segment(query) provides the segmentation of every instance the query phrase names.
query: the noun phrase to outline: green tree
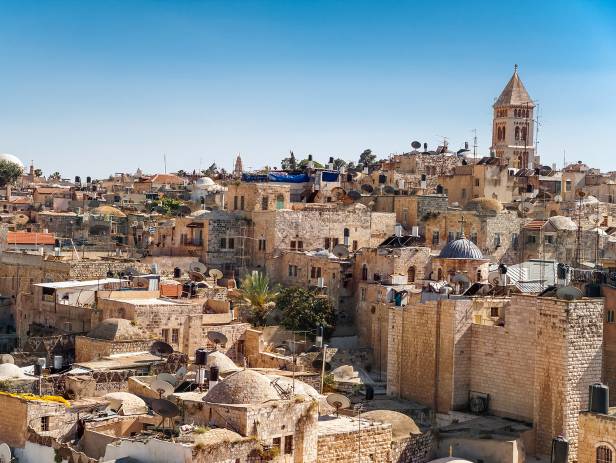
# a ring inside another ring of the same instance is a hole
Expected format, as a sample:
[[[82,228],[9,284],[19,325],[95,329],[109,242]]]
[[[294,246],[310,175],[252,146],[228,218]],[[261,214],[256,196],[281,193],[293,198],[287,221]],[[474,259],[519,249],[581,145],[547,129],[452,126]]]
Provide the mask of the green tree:
[[[315,291],[297,287],[288,287],[281,290],[277,300],[277,308],[281,316],[281,324],[288,329],[293,330],[313,330],[316,326],[333,327],[335,320],[335,314],[333,305],[329,297],[322,295]]]
[[[278,287],[270,285],[269,277],[259,272],[254,272],[244,277],[241,281],[238,290],[238,295],[233,298],[243,307],[249,310],[251,317],[251,321],[254,325],[261,326],[265,325],[268,314],[275,308],[278,295]]]
[[[347,165],[347,162],[344,160],[340,158],[336,158],[334,161],[333,166],[335,170],[338,170],[343,167]]]
[[[298,165],[293,151],[290,151],[290,153],[289,157],[285,158],[282,159],[281,164],[281,168],[284,170],[297,170]]]
[[[0,160],[0,187],[4,187],[8,184],[14,183],[23,173],[23,169],[18,165],[12,162],[5,160]]]
[[[177,171],[176,175],[180,177],[186,177],[188,175],[186,171],[182,169],[181,169]]]
[[[57,171],[53,173],[48,177],[52,180],[60,180],[61,178],[61,174]]]
[[[163,198],[156,200],[152,202],[152,209],[154,209],[158,212],[164,215],[177,215],[183,203],[179,200],[173,198],[163,197]]]
[[[376,155],[373,154],[371,149],[365,149],[360,155],[358,162],[358,164],[362,164],[363,166],[367,166],[373,163],[376,159]]]
[[[43,171],[39,168],[38,168],[34,170],[34,173],[35,177],[42,177],[43,175]]]

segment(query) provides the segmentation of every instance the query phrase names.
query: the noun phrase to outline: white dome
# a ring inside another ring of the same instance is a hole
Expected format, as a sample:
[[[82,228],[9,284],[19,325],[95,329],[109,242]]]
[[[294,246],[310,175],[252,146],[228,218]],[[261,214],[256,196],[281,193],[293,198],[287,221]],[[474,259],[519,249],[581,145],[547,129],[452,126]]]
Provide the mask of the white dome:
[[[209,177],[202,177],[198,179],[196,183],[198,185],[203,185],[210,186],[215,184],[215,182]]]
[[[6,153],[2,153],[1,155],[0,153],[0,160],[4,160],[16,164],[23,169],[24,169],[24,165],[20,159],[15,156],[11,154]]]
[[[25,375],[21,369],[17,366],[11,363],[5,363],[0,365],[0,380],[16,379],[20,379],[25,378]]]

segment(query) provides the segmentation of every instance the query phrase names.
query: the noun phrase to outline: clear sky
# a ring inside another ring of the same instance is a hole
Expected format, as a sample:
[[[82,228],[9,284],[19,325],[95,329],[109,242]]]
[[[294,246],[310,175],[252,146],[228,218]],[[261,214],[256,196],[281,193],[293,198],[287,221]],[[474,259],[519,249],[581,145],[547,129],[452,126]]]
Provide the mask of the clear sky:
[[[539,101],[541,120],[539,152],[544,162],[562,164],[564,149],[569,161],[581,159],[605,170],[616,169],[616,25],[616,1],[428,1],[424,2],[283,0],[275,1],[58,1],[0,0],[0,152],[12,153],[49,173],[57,170],[68,176],[104,176],[117,171],[133,172],[138,166],[147,172],[162,171],[165,152],[169,171],[205,168],[213,162],[230,169],[238,151],[247,167],[277,164],[292,148],[299,157],[311,153],[320,161],[331,155],[355,160],[365,147],[382,156],[408,149],[412,139],[435,145],[446,135],[455,149],[471,138],[476,127],[481,154],[488,154],[493,102],[511,76],[515,62],[520,65],[520,75],[532,97]]]

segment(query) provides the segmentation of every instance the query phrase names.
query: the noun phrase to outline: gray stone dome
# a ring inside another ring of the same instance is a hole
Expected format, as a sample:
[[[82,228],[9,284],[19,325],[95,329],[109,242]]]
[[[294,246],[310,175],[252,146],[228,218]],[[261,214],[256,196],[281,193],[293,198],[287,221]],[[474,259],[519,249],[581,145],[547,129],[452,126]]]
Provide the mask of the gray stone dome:
[[[114,318],[110,318],[104,320],[97,325],[88,333],[87,337],[98,339],[112,341],[122,341],[141,340],[145,338],[145,337],[141,330],[136,326],[132,324],[130,320]]]
[[[388,410],[374,410],[362,414],[362,418],[380,422],[392,424],[392,435],[394,439],[397,439],[407,437],[412,434],[421,434],[421,431],[414,421],[408,416],[396,411]]]
[[[206,402],[222,404],[260,404],[272,400],[279,400],[280,396],[271,384],[271,380],[264,375],[252,370],[245,369],[237,372],[230,375],[210,389],[203,399]]]
[[[441,251],[438,257],[448,259],[475,259],[480,260],[484,258],[482,253],[478,247],[471,241],[463,237],[448,243]]]

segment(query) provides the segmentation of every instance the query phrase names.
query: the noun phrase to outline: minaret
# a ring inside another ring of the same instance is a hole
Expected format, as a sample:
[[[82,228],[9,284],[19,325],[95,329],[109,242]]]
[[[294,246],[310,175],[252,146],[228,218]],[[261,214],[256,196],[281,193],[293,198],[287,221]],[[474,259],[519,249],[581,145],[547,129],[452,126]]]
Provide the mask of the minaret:
[[[237,158],[236,159],[234,167],[233,176],[236,178],[241,178],[243,171],[243,165],[242,160],[240,155],[238,154]]]
[[[509,165],[516,168],[532,168],[535,163],[534,128],[534,104],[518,75],[518,67],[516,63],[513,75],[493,106],[494,112],[492,142],[491,150],[496,157],[506,159]]]

